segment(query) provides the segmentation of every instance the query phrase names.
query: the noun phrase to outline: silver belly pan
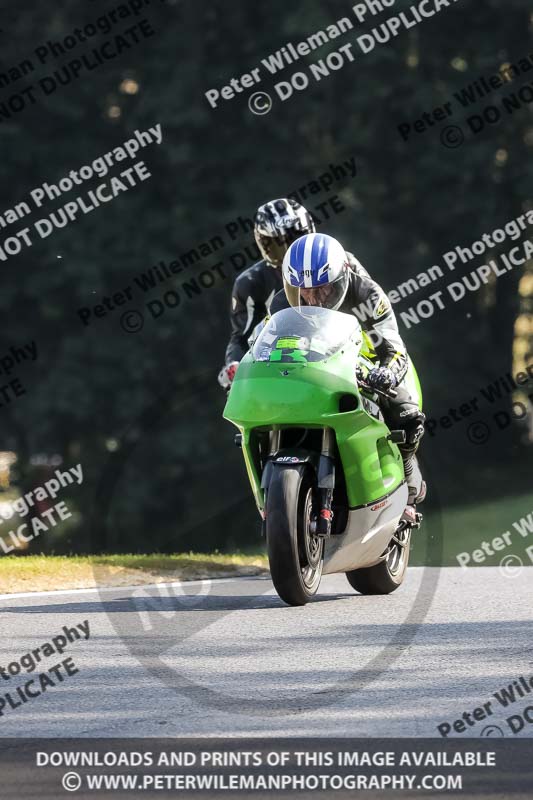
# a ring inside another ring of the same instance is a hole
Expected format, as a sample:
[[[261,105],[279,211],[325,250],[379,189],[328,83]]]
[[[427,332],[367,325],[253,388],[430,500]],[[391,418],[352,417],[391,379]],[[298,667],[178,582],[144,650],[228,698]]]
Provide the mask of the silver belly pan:
[[[408,495],[408,486],[404,483],[385,499],[361,508],[349,511],[347,526],[345,532],[340,535],[332,535],[325,543],[324,565],[323,574],[349,571],[353,569],[372,566],[380,561],[380,557],[386,548],[396,528],[407,503]]]

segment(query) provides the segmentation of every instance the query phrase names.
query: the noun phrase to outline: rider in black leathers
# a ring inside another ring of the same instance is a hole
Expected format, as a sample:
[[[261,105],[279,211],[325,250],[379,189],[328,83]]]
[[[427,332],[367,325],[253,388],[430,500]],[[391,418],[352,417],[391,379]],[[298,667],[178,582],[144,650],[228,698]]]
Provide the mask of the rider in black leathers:
[[[391,430],[404,430],[406,442],[399,444],[404,464],[404,470],[409,490],[408,503],[405,514],[406,521],[416,523],[415,504],[424,500],[426,488],[415,455],[424,432],[425,417],[414,398],[407,389],[404,382],[409,366],[407,349],[400,335],[396,318],[389,299],[379,284],[372,280],[367,273],[352,268],[351,259],[341,245],[332,237],[316,234],[314,238],[322,240],[328,272],[332,279],[324,281],[319,287],[294,289],[290,284],[291,272],[295,275],[296,270],[290,267],[291,255],[296,245],[288,251],[283,266],[284,288],[275,295],[270,308],[271,315],[296,303],[289,303],[288,296],[295,297],[292,293],[297,290],[300,303],[320,306],[356,316],[372,345],[370,355],[376,365],[369,373],[366,379],[369,385],[379,393],[379,401],[386,423]],[[302,239],[301,251],[306,247]]]
[[[270,313],[272,301],[276,293],[283,288],[281,269],[284,255],[292,242],[301,236],[315,231],[315,225],[312,216],[303,206],[291,199],[278,199],[265,204],[258,209],[255,220],[254,235],[263,259],[243,271],[235,280],[232,293],[231,308],[231,336],[226,349],[225,365],[219,373],[219,383],[225,390],[230,387],[238,364],[249,348],[248,340],[255,327]],[[350,264],[355,273],[368,276],[367,272],[352,254],[347,253]]]

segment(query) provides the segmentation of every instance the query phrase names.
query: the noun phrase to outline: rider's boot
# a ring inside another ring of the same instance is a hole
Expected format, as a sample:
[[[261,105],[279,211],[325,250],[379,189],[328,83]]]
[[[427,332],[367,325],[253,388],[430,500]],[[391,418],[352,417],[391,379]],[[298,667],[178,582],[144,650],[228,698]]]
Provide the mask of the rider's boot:
[[[426,484],[422,476],[415,453],[412,452],[408,453],[402,453],[404,464],[404,469],[406,480],[408,487],[408,498],[406,507],[402,515],[402,520],[413,526],[418,524],[419,520],[419,516],[416,510],[416,505],[420,503],[425,499],[426,493]]]
[[[425,416],[406,390],[401,385],[396,388],[396,396],[384,401],[387,412],[386,421],[390,428],[405,430],[405,441],[399,445],[404,465],[404,473],[409,492],[406,507],[401,519],[412,527],[418,527],[422,516],[416,512],[416,505],[424,500],[426,493],[426,486],[421,474],[416,456],[417,449],[424,432],[424,426]]]

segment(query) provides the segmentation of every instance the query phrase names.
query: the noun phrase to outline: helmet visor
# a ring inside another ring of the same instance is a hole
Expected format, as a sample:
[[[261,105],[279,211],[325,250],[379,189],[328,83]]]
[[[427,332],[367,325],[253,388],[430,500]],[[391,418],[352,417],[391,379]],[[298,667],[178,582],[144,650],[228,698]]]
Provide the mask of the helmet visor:
[[[295,287],[290,285],[284,280],[285,293],[291,306],[296,307],[301,305],[314,306],[325,308],[332,310],[337,310],[344,298],[346,292],[348,277],[345,271],[335,281],[316,287],[307,288],[303,287]]]
[[[274,237],[259,233],[256,233],[256,241],[263,257],[266,261],[276,268],[280,268],[286,253],[291,244],[307,232],[294,227],[284,229],[284,232]]]

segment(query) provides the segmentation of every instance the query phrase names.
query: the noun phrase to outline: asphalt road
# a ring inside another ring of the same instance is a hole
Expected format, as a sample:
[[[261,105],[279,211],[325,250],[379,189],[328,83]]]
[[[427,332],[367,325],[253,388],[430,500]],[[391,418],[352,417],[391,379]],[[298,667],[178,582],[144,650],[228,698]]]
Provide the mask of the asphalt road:
[[[18,737],[282,736],[425,737],[439,735],[436,727],[492,700],[492,715],[468,728],[464,736],[479,736],[489,723],[512,737],[505,719],[533,703],[533,691],[505,710],[492,695],[521,676],[533,677],[533,570],[533,566],[510,578],[495,568],[411,569],[403,588],[388,597],[364,597],[354,594],[343,575],[324,577],[318,599],[304,608],[290,608],[281,603],[267,578],[231,579],[158,587],[0,596],[1,634],[0,665],[2,669],[61,633],[63,627],[89,621],[90,638],[71,642],[63,654],[44,658],[33,677],[70,656],[78,672],[60,682],[56,673],[49,673],[57,685],[14,709],[6,706],[0,719],[0,735]],[[16,688],[32,677],[24,672],[7,680],[0,676],[0,692],[16,695]],[[527,724],[518,736],[533,736],[533,724]]]

